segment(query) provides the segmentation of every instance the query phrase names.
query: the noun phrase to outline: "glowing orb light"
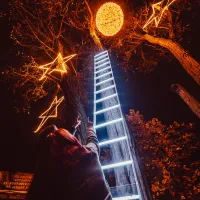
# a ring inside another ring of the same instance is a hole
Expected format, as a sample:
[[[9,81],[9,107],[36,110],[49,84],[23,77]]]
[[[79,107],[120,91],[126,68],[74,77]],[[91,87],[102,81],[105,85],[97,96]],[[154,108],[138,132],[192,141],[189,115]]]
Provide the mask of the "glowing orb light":
[[[111,2],[108,2],[104,4],[98,9],[96,16],[96,24],[97,28],[103,35],[108,36],[112,36],[119,32],[123,25],[124,19],[123,11],[122,10],[120,6],[115,3]]]

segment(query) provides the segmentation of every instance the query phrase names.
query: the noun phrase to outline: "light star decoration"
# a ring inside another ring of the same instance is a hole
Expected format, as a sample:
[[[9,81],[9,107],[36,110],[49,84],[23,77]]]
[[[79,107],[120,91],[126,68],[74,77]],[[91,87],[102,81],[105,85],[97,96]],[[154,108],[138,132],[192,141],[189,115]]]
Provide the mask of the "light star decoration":
[[[50,118],[56,118],[57,116],[57,109],[60,104],[61,104],[64,99],[64,96],[63,96],[59,99],[57,99],[57,95],[52,102],[49,108],[38,117],[41,119],[42,119],[38,127],[34,132],[36,133],[42,128],[46,121]]]
[[[163,0],[159,2],[152,5],[153,14],[152,12],[152,14],[147,21],[143,27],[143,29],[147,28],[147,26],[151,24],[153,22],[155,22],[155,25],[157,28],[162,18],[165,11],[168,10],[169,6],[177,0]]]
[[[60,53],[58,53],[58,55],[52,62],[39,66],[39,70],[40,69],[44,70],[44,72],[40,79],[38,80],[42,80],[48,75],[49,75],[54,72],[67,73],[67,68],[69,68],[66,63],[67,62],[73,58],[73,57],[77,55],[75,54],[74,54],[67,56],[63,58],[62,54]],[[52,67],[55,65],[56,65],[56,67]]]

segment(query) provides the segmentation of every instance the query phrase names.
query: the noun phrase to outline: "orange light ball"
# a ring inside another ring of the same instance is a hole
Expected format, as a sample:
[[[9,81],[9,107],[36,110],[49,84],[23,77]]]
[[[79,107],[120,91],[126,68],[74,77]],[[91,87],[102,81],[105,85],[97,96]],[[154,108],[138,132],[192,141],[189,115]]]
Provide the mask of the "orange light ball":
[[[110,2],[103,4],[98,10],[96,16],[96,26],[99,31],[105,36],[112,36],[119,32],[123,25],[124,21],[124,15],[122,10],[120,6],[115,3],[111,2]]]

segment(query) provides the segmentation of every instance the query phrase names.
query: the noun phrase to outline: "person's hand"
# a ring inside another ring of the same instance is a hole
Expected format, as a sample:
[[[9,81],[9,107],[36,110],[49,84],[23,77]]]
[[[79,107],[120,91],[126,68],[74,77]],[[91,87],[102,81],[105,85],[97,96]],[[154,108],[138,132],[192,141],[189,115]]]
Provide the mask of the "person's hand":
[[[81,123],[81,120],[79,118],[79,116],[78,116],[74,126],[75,130]]]
[[[39,140],[42,144],[46,139],[48,136],[49,138],[49,134],[53,133],[55,131],[59,129],[54,125],[51,125],[46,127],[39,133],[38,138],[39,136]]]
[[[88,116],[87,127],[88,128],[93,128],[93,122],[90,121]]]

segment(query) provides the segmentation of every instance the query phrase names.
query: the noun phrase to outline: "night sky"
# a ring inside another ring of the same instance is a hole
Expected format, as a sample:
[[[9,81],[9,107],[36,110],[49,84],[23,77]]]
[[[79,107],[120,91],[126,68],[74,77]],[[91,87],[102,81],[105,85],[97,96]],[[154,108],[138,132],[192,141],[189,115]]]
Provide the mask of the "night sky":
[[[191,122],[199,126],[199,121],[198,119],[181,99],[181,98],[170,90],[171,84],[178,83],[185,87],[187,91],[200,101],[200,93],[199,87],[193,80],[184,70],[177,60],[173,58],[170,62],[166,59],[163,59],[157,66],[155,71],[149,74],[135,73],[129,73],[128,75],[123,72],[123,69],[115,66],[118,62],[117,57],[111,57],[111,61],[116,80],[116,82],[124,114],[128,113],[130,108],[131,109],[139,110],[144,116],[145,120],[149,120],[154,117],[158,118],[165,124],[169,124],[174,121],[183,122]],[[34,104],[30,115],[19,113],[18,114],[14,108],[16,101],[20,99],[20,94],[13,94],[9,88],[9,84],[4,82],[2,74],[0,76],[0,89],[1,93],[0,104],[0,123],[1,127],[0,144],[0,170],[15,170],[31,172],[35,166],[35,162],[37,149],[37,137],[32,133],[39,121],[37,119],[38,114],[42,105],[46,105],[44,100],[38,102]],[[0,40],[1,49],[0,60],[0,67],[1,73],[4,69],[4,67],[9,65],[18,66],[21,64],[19,57],[16,57],[16,49],[13,45],[13,43],[9,36],[9,25],[7,16],[0,18],[1,35]],[[200,60],[199,55],[200,37],[200,28],[199,26],[200,12],[193,19],[191,13],[184,13],[182,18],[185,24],[190,23],[190,30],[183,35],[183,39],[181,45],[198,61]],[[0,9],[6,11],[8,8],[5,0],[0,2]],[[92,116],[92,100],[90,107],[87,111],[88,116]],[[196,12],[198,8],[194,8]]]

